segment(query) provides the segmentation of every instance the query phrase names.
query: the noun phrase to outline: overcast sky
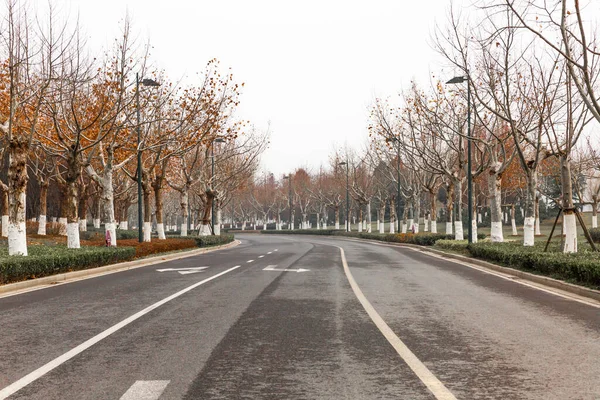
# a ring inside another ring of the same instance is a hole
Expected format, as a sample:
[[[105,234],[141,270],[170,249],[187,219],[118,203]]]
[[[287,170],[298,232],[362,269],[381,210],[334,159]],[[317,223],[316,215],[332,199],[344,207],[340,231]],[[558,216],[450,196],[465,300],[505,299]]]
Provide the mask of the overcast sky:
[[[299,2],[280,0],[157,0],[56,0],[62,10],[76,16],[79,11],[81,24],[88,35],[90,45],[98,49],[105,47],[118,35],[119,24],[127,10],[132,18],[134,32],[142,42],[149,39],[154,48],[151,58],[175,80],[201,72],[209,59],[218,58],[224,68],[231,68],[237,80],[245,83],[238,118],[250,120],[260,129],[266,130],[270,121],[271,145],[263,156],[263,168],[280,175],[300,166],[316,171],[321,164],[326,164],[333,150],[346,144],[359,149],[367,142],[368,107],[376,97],[394,96],[409,85],[412,79],[426,83],[431,72],[439,72],[443,62],[430,47],[431,35],[437,24],[444,25],[450,0],[372,0],[368,1],[306,0]],[[454,0],[455,7],[470,4],[470,0]]]

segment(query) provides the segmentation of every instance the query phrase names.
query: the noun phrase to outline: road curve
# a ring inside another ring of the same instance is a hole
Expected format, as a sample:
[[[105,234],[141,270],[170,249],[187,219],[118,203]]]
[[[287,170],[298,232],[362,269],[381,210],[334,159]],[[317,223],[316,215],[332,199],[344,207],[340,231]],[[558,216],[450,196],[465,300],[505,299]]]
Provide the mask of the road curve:
[[[245,398],[278,399],[441,399],[444,393],[435,391],[380,330],[357,297],[344,270],[340,248],[344,251],[348,268],[361,292],[390,331],[450,394],[459,399],[600,399],[600,309],[409,249],[340,238],[249,234],[237,236],[243,243],[235,248],[0,298],[0,399],[222,399]]]

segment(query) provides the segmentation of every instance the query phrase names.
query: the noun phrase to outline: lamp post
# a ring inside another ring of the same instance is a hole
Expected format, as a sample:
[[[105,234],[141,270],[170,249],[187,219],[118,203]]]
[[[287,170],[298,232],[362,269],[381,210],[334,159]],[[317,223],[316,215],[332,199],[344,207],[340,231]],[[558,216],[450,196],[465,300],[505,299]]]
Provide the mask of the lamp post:
[[[211,193],[213,190],[213,183],[215,172],[214,170],[215,168],[214,143],[223,143],[226,141],[222,138],[216,137],[218,138],[213,139],[211,147],[212,168],[211,175]],[[213,199],[211,205],[211,216],[212,230],[213,236],[215,233],[215,212],[214,214],[215,203],[214,192],[213,195]]]
[[[445,83],[450,84],[459,84],[467,81],[467,100],[468,114],[467,119],[468,123],[467,138],[467,159],[468,169],[467,174],[468,196],[468,243],[473,243],[473,239],[472,235],[473,231],[472,223],[473,217],[472,182],[471,137],[471,92],[469,78],[468,76],[457,76]]]
[[[139,243],[143,242],[143,234],[142,230],[143,220],[142,193],[142,165],[141,138],[140,115],[139,90],[140,82],[142,86],[156,87],[161,85],[160,83],[148,78],[140,80],[139,73],[136,73],[136,101],[137,123],[137,173],[136,173],[138,185],[138,229]]]
[[[292,205],[291,196],[292,192],[291,183],[291,174],[284,176],[283,179],[288,179],[289,183],[289,194],[288,199],[289,217],[288,230],[289,230],[293,229],[292,224]]]
[[[348,232],[350,231],[349,210],[349,163],[347,162],[341,162],[337,165],[342,166],[346,166],[347,183],[346,188],[346,231]]]

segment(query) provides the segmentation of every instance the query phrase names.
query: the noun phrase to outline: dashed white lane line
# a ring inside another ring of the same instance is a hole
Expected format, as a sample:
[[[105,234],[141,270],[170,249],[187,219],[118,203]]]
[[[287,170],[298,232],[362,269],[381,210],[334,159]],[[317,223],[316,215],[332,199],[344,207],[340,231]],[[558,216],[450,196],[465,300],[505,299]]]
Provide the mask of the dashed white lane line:
[[[170,381],[166,380],[162,381],[136,381],[120,399],[121,400],[157,400],[161,395],[166,388]]]
[[[274,252],[277,252],[278,250],[279,249],[274,249]]]
[[[257,258],[263,258],[264,256],[265,255],[261,255]]]
[[[268,252],[267,254],[272,254],[272,252]]]
[[[248,260],[247,263],[251,263],[255,260]]]
[[[417,376],[422,381],[438,400],[456,400],[456,398],[445,386],[412,352],[392,330],[377,312],[365,296],[351,274],[345,256],[344,250],[340,247],[336,246],[340,251],[345,274],[357,298],[363,306],[365,310],[375,324],[384,336],[405,362]]]
[[[0,400],[5,399],[46,374],[97,343],[143,316],[176,298],[210,281],[241,267],[238,265],[210,277],[194,284],[164,299],[157,302],[116,324],[111,327],[51,361],[8,386],[0,390]]]

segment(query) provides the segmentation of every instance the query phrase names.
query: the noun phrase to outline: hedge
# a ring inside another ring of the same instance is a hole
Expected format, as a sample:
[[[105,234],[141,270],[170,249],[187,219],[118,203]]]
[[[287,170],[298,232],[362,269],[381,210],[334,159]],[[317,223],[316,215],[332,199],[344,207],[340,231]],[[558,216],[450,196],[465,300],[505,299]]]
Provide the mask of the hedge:
[[[543,252],[544,243],[526,247],[518,243],[478,243],[468,245],[467,248],[472,256],[483,260],[495,262],[511,267],[537,272],[561,279],[583,283],[596,287],[600,287],[600,253],[588,251],[566,254],[558,251],[548,252]]]
[[[272,230],[260,231],[264,234],[297,234],[320,235],[329,235],[351,237],[388,242],[413,244],[427,246],[433,246],[438,240],[449,239],[453,239],[454,235],[448,235],[440,233],[430,233],[426,232],[415,234],[411,233],[399,234],[385,234],[361,232],[347,232],[343,230]],[[479,239],[485,239],[485,234],[478,234]]]
[[[229,243],[234,240],[234,234],[222,234],[220,235],[196,236],[172,236],[167,239],[174,239],[195,240],[195,247],[208,247],[221,245]]]
[[[600,243],[600,228],[590,228],[589,231],[593,241],[599,243]]]
[[[63,246],[29,246],[28,250],[29,256],[8,256],[7,248],[0,249],[0,285],[13,282],[66,272],[91,268],[130,260],[135,257],[135,249],[130,247],[109,248],[103,247],[83,247],[79,249],[69,249]]]

